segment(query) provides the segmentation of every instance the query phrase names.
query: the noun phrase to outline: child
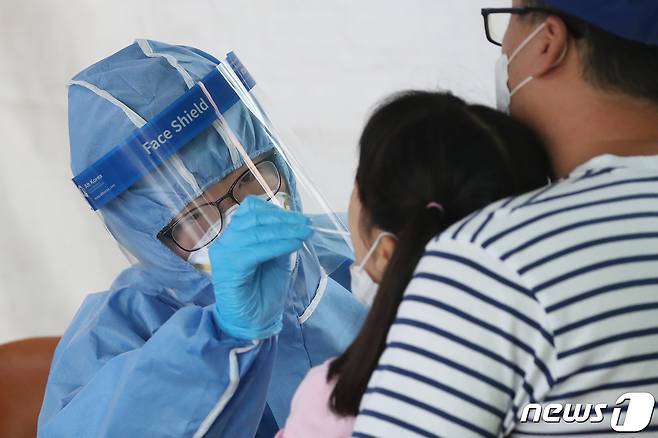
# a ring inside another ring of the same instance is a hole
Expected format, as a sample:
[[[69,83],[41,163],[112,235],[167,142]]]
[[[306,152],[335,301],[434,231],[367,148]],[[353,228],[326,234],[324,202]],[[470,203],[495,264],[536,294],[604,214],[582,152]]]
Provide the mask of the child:
[[[285,429],[279,432],[278,438],[350,436],[361,399],[385,345],[386,338],[405,290],[428,241],[459,220],[497,200],[527,192],[545,185],[551,176],[550,163],[542,143],[531,130],[509,116],[484,106],[471,105],[447,93],[413,91],[395,96],[380,106],[369,120],[360,139],[360,158],[349,208],[349,224],[357,262],[352,267],[352,292],[367,303],[372,301],[372,307],[360,334],[342,355],[311,370],[297,390]]]

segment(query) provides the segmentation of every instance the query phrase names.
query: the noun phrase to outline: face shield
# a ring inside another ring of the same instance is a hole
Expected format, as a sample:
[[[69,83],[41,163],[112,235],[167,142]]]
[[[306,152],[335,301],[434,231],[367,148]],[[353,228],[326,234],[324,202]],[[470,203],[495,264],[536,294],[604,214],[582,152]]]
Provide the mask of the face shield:
[[[69,113],[74,183],[131,260],[152,268],[170,271],[177,268],[174,259],[193,262],[195,255],[203,252],[228,226],[232,213],[247,196],[258,196],[279,206],[306,214],[313,221],[317,239],[326,241],[320,247],[345,254],[351,253],[349,235],[343,221],[329,206],[319,190],[304,173],[292,150],[277,133],[255,93],[256,82],[233,52],[220,61],[194,49],[142,40],[85,71],[72,80],[69,89]],[[312,255],[316,250],[307,243],[302,250]],[[125,71],[135,65],[141,66],[138,74]],[[113,138],[117,139],[113,145],[106,142]]]

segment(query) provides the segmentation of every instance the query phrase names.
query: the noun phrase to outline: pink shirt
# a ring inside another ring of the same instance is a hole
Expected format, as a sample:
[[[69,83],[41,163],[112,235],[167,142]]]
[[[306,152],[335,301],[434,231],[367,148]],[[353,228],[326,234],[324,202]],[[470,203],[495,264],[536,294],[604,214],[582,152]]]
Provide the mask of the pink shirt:
[[[335,379],[328,383],[326,378],[330,360],[310,370],[300,385],[295,394],[292,401],[290,414],[286,422],[285,428],[278,432],[275,438],[306,438],[310,437],[319,438],[332,438],[351,437],[355,417],[340,417],[332,412],[329,405],[329,400],[335,384]]]

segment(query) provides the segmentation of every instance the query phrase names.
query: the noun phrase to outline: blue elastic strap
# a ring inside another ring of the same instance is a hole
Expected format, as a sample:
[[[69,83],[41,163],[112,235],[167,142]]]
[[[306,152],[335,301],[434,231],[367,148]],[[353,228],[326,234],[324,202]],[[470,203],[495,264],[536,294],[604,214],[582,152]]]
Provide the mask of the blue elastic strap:
[[[198,84],[197,84],[143,126],[137,129],[122,143],[116,146],[86,169],[74,177],[73,181],[85,197],[93,210],[98,210],[118,196],[170,157],[212,124],[217,118],[212,106]],[[223,114],[240,100],[238,96],[218,70],[214,69],[201,80],[217,105],[220,113]],[[247,90],[251,90],[256,83],[233,52],[226,59],[236,71]]]
[[[231,67],[236,73],[239,78],[247,90],[251,90],[255,86],[255,82],[253,78],[249,72],[239,59],[234,52],[229,52],[226,57],[226,60]]]

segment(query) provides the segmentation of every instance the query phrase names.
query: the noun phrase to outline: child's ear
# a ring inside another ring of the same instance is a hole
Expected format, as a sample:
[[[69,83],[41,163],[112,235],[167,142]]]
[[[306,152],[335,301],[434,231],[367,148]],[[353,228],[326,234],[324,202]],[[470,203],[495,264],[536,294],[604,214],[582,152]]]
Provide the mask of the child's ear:
[[[382,239],[375,253],[374,266],[376,272],[374,280],[378,283],[380,283],[389,262],[394,253],[397,243],[395,237],[386,234]]]

